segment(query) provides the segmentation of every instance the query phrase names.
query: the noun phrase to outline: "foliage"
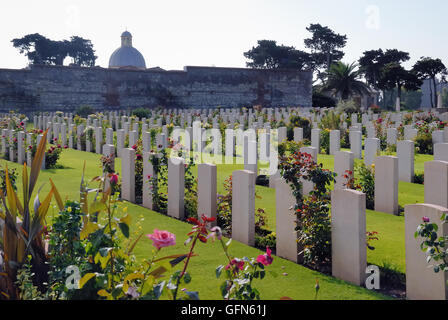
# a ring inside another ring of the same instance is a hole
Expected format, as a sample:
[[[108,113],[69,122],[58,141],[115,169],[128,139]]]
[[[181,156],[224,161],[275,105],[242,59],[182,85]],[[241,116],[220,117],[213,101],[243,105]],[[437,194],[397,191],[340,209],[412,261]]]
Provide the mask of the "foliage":
[[[296,48],[282,45],[277,45],[276,41],[270,40],[259,40],[257,47],[254,47],[250,50],[244,53],[244,56],[251,61],[247,63],[247,67],[258,69],[277,69],[282,68],[303,69],[310,65],[311,63],[310,57],[308,53],[294,49]]]
[[[34,280],[35,285],[42,291],[44,291],[44,284],[48,282],[48,269],[46,251],[44,242],[45,218],[50,206],[51,199],[54,195],[59,208],[62,209],[63,206],[61,198],[51,179],[50,178],[51,188],[48,194],[41,204],[38,193],[34,201],[33,208],[33,214],[30,208],[30,204],[31,196],[37,183],[45,150],[48,129],[44,134],[38,147],[32,165],[29,177],[26,163],[23,167],[22,180],[22,201],[20,201],[17,193],[13,188],[9,176],[7,167],[5,168],[6,196],[2,189],[0,195],[2,199],[3,209],[0,216],[4,223],[3,240],[2,244],[0,248],[3,251],[5,259],[1,268],[5,273],[0,280],[0,289],[1,297],[6,297],[10,299],[16,299],[18,296],[18,290],[16,286],[17,271],[25,262],[28,255],[33,255],[30,262],[32,272],[35,273]]]
[[[53,145],[49,148],[45,154],[45,168],[48,169],[56,168],[57,166],[58,161],[63,150],[62,146],[59,144],[55,145]]]
[[[278,146],[278,152],[279,156],[283,156],[287,153],[293,153],[299,151],[302,146],[303,148],[304,142],[302,141],[298,142],[292,141],[284,141],[286,142],[279,143]]]
[[[311,155],[304,153],[297,152],[280,158],[279,166],[282,176],[291,187],[293,196],[297,199],[294,210],[299,222],[295,228],[298,232],[298,242],[303,248],[304,263],[315,268],[321,268],[326,267],[331,264],[331,221],[329,211],[329,186],[334,180],[336,174],[322,168],[322,166],[313,161]],[[309,197],[305,197],[302,192],[302,180],[310,181],[314,183],[314,188]]]
[[[30,260],[31,262],[31,257],[29,254],[22,266],[18,269],[17,274],[17,279],[16,284],[19,292],[18,299],[23,300],[43,300],[43,295],[35,285],[34,286],[33,280],[34,272],[32,274]]]
[[[311,33],[311,37],[304,40],[305,47],[310,49],[314,65],[314,70],[318,72],[318,78],[323,79],[323,75],[319,73],[321,69],[328,71],[333,63],[340,61],[344,57],[344,53],[341,49],[345,47],[347,40],[347,36],[345,35],[338,34],[328,27],[317,24],[309,24],[311,25],[305,29]]]
[[[10,169],[8,172],[10,182],[14,191],[17,191],[17,188],[16,183],[18,175],[16,171],[16,169]],[[1,181],[0,185],[1,191],[2,189],[6,196],[7,193],[6,176],[6,170],[4,169],[0,169],[0,181]]]
[[[224,186],[225,194],[218,194],[217,205],[217,224],[220,228],[226,235],[230,236],[232,231],[232,191],[233,183],[232,176],[229,176],[224,182]],[[267,225],[267,218],[264,209],[258,208],[255,212],[255,229],[257,234],[262,235],[260,234],[264,232],[260,230]],[[262,199],[256,194],[255,194],[256,198]]]
[[[273,261],[269,247],[266,248],[266,254],[257,256],[257,259],[253,258],[250,259],[246,257],[240,258],[233,257],[229,252],[229,248],[231,244],[231,238],[226,244],[222,236],[220,227],[216,227],[212,228],[213,236],[218,238],[221,243],[223,250],[228,261],[227,266],[221,265],[216,268],[216,277],[220,278],[223,272],[225,273],[226,279],[220,286],[221,295],[226,300],[260,300],[260,294],[259,290],[253,287],[253,283],[254,279],[264,279],[266,274],[265,267],[270,265]]]
[[[312,106],[315,108],[320,108],[325,107],[332,108],[336,107],[336,100],[331,97],[325,94],[320,91],[318,91],[313,88],[312,101]]]
[[[288,138],[288,140],[292,140],[293,134],[293,128],[298,127],[303,129],[303,138],[306,139],[311,139],[311,123],[309,119],[295,115],[291,115],[289,118],[288,131],[292,133],[292,136]]]
[[[88,261],[86,255],[88,244],[86,239],[81,239],[81,234],[83,219],[83,214],[81,210],[81,203],[73,201],[67,201],[64,207],[54,219],[49,235],[49,246],[50,282],[54,299],[92,299],[96,297],[95,292],[91,291],[92,286],[87,286],[82,290],[69,290],[66,285],[66,279],[67,275],[66,271],[69,266],[75,266],[79,268],[82,273],[84,273],[91,270],[91,266]]]
[[[324,129],[320,131],[320,142],[321,152],[322,150],[324,154],[329,154],[330,152],[330,130],[328,129]]]
[[[340,114],[332,110],[328,111],[326,111],[324,115],[323,115],[319,124],[319,128],[322,129],[336,130],[340,130],[341,128]]]
[[[72,36],[70,40],[56,41],[51,40],[37,33],[33,34],[29,34],[21,38],[12,39],[13,46],[26,55],[30,63],[34,64],[57,65],[63,65],[64,60],[67,56],[71,57],[74,65],[92,67],[95,65],[96,56],[91,41],[77,36]]]
[[[137,108],[132,111],[132,115],[137,117],[141,119],[144,118],[148,118],[150,115],[150,110],[146,108],[142,107],[138,108]]]
[[[374,211],[374,207],[375,177],[375,166],[373,165],[369,168],[362,162],[355,168],[356,172],[357,180],[354,179],[354,175],[352,171],[346,171],[343,177],[346,179],[345,186],[348,188],[358,190],[366,194],[366,208]]]
[[[417,184],[422,184],[423,186],[424,182],[424,173],[415,173],[414,178],[414,183]]]
[[[446,249],[448,244],[448,236],[443,236],[439,237],[437,234],[439,228],[436,223],[430,223],[430,219],[427,217],[422,217],[423,222],[418,226],[414,236],[421,239],[420,246],[421,250],[426,253],[427,257],[426,261],[429,263],[433,260],[433,265],[431,265],[435,273],[444,272],[448,271],[448,254]],[[448,217],[447,213],[443,213],[440,219],[443,227],[448,221]]]
[[[342,100],[338,102],[336,109],[338,113],[346,113],[350,115],[351,114],[356,113],[360,111],[360,106],[356,104],[354,100]]]
[[[332,64],[329,70],[328,79],[323,89],[326,91],[332,92],[333,96],[343,100],[346,100],[356,95],[362,96],[369,93],[368,88],[365,83],[360,80],[361,74],[359,70],[356,70],[357,66],[355,63],[349,64],[345,64],[342,62],[337,62],[339,63]]]
[[[381,48],[377,50],[373,50],[365,51],[362,56],[358,61],[361,71],[366,79],[368,84],[378,89],[383,90],[388,89],[382,85],[382,72],[385,66],[390,63],[400,63],[408,61],[410,58],[409,53],[397,50],[398,49],[388,49],[384,52]]]
[[[95,111],[92,107],[87,105],[82,105],[84,106],[80,106],[75,112],[75,114],[79,116],[79,117],[86,118],[90,115],[95,113]]]
[[[433,154],[433,145],[432,134],[435,129],[438,129],[431,123],[429,123],[425,121],[419,121],[416,123],[417,131],[418,129],[417,136],[414,138],[415,142],[416,152],[420,154]]]
[[[401,96],[402,88],[413,91],[420,89],[423,82],[419,79],[413,71],[407,70],[398,63],[390,63],[385,65],[381,72],[381,77],[379,85],[386,90],[390,90],[396,88],[398,97],[401,101]]]
[[[421,80],[425,80],[429,79],[432,83],[432,89],[430,86],[430,94],[431,108],[435,108],[439,107],[438,104],[436,78],[440,73],[444,78],[447,74],[447,70],[443,62],[439,59],[434,59],[427,57],[423,57],[413,65],[413,70],[417,76]]]

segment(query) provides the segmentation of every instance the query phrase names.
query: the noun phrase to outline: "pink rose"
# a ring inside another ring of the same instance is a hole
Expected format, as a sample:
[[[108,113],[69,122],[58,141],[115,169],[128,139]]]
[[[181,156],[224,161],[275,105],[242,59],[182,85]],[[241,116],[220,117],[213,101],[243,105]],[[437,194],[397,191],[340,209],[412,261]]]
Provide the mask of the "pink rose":
[[[116,185],[118,182],[118,175],[116,174],[112,174],[110,177],[110,182],[112,185]]]
[[[265,266],[272,264],[273,260],[273,258],[271,256],[271,251],[268,246],[266,249],[266,254],[262,255],[260,255],[257,257],[257,261]]]
[[[155,229],[153,234],[148,234],[147,237],[153,241],[153,246],[157,248],[158,249],[160,249],[164,247],[172,246],[176,244],[176,236],[173,234],[167,231],[162,231]]]
[[[230,263],[224,268],[227,270],[231,269],[229,268],[234,268],[234,271],[237,272],[244,269],[244,261],[236,258],[233,258]]]
[[[423,222],[425,223],[429,223],[430,221],[429,217],[426,216],[422,218]]]

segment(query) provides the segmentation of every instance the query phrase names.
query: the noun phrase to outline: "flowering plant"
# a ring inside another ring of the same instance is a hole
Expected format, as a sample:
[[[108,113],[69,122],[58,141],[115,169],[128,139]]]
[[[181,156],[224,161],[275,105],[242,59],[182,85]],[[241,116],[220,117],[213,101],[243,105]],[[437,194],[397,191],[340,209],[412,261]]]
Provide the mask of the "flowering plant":
[[[432,260],[433,264],[432,267],[435,273],[444,272],[448,271],[448,253],[446,249],[448,242],[448,236],[441,236],[439,237],[437,233],[439,228],[436,223],[431,223],[429,217],[422,217],[422,224],[419,225],[414,235],[417,240],[417,238],[421,239],[420,246],[421,250],[427,254],[427,261],[429,264]],[[443,225],[448,222],[448,214],[444,213],[440,219]]]
[[[260,291],[253,286],[253,280],[258,279],[263,280],[266,274],[265,268],[273,263],[273,258],[271,255],[271,250],[267,246],[265,254],[259,255],[256,259],[254,258],[249,259],[248,257],[238,258],[234,257],[230,254],[229,249],[232,240],[225,242],[222,236],[221,228],[215,227],[211,229],[212,233],[211,236],[212,236],[220,241],[225,254],[228,261],[227,265],[221,265],[216,268],[216,277],[220,278],[224,270],[226,278],[224,282],[220,285],[221,296],[226,300],[260,300]]]

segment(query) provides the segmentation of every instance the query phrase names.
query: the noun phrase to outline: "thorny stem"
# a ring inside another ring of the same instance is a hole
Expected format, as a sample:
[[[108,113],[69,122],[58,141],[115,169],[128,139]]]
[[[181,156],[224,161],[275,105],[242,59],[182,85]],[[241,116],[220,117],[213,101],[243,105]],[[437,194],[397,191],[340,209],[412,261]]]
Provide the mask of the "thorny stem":
[[[191,257],[192,256],[195,245],[199,236],[199,232],[195,237],[191,246],[190,251],[187,257],[187,261],[185,263],[184,267],[177,280],[176,285],[175,291],[173,295],[173,300],[176,300],[178,290],[180,282],[185,273]]]

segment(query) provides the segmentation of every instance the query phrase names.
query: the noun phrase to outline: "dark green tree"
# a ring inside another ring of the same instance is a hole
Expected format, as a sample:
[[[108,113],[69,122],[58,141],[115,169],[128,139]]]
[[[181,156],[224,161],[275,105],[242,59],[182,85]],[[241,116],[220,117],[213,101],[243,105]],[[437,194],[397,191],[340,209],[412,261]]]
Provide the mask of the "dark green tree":
[[[383,90],[391,90],[396,88],[397,92],[397,96],[401,99],[402,87],[409,91],[414,91],[418,90],[422,86],[422,82],[412,70],[407,70],[398,63],[388,63],[382,70],[381,74],[381,78],[379,82],[379,87]]]
[[[247,62],[247,67],[258,69],[277,69],[282,68],[301,69],[306,69],[310,67],[311,61],[310,56],[308,53],[298,50],[291,46],[277,45],[277,42],[273,40],[259,40],[257,46],[244,53],[244,56],[251,61]]]
[[[446,67],[440,59],[434,59],[427,57],[421,57],[419,61],[417,61],[413,67],[413,70],[417,76],[421,80],[431,80],[430,90],[431,104],[431,108],[437,108],[438,106],[437,92],[436,77],[439,75],[444,79],[446,75],[447,71]]]
[[[73,64],[79,66],[91,67],[95,66],[95,62],[98,56],[95,56],[95,52],[93,48],[93,45],[90,40],[84,39],[80,37],[76,36],[72,36],[70,42],[68,42],[68,56],[72,58]]]
[[[366,79],[367,83],[375,88],[383,90],[385,88],[381,88],[382,80],[381,82],[382,71],[385,66],[389,64],[394,63],[401,65],[401,63],[408,61],[410,58],[409,53],[395,49],[388,49],[384,52],[381,48],[377,50],[373,50],[365,51],[362,56],[358,61],[360,68],[360,70]]]
[[[343,100],[346,100],[356,94],[361,95],[369,93],[368,87],[365,83],[360,80],[361,72],[355,68],[357,68],[357,63],[347,64],[340,62],[336,62],[338,63],[333,63],[329,71],[327,81],[324,86],[324,91],[332,92],[333,96]]]
[[[336,33],[328,27],[317,24],[311,24],[307,29],[312,35],[311,37],[304,40],[305,47],[311,50],[311,56],[314,62],[314,70],[318,72],[318,77],[323,79],[325,75],[321,73],[321,70],[329,71],[332,64],[339,61],[344,57],[344,53],[341,49],[345,47],[347,40],[347,36]]]
[[[72,57],[74,64],[81,66],[94,66],[96,58],[91,41],[76,36],[72,37],[70,41],[65,40],[61,41],[53,41],[37,33],[31,34],[12,40],[13,46],[18,49],[21,54],[25,54],[31,64],[56,65],[63,65],[64,59],[68,56]]]

